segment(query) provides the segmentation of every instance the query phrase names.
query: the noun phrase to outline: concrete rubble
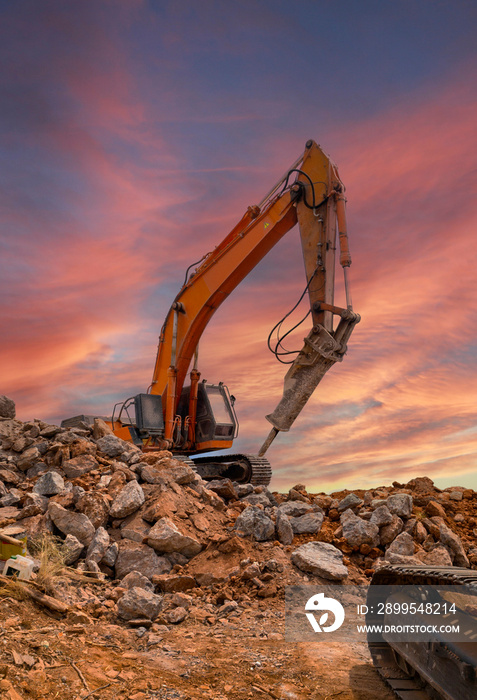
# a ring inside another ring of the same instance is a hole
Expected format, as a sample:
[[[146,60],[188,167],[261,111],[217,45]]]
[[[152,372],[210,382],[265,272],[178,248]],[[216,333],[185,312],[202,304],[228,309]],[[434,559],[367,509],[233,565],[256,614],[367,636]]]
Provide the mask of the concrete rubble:
[[[128,625],[138,619],[153,621],[158,625],[179,625],[191,615],[204,620],[232,614],[247,600],[283,597],[285,586],[302,582],[339,581],[352,584],[367,583],[373,572],[385,563],[419,563],[477,568],[476,492],[459,487],[439,490],[427,476],[366,491],[311,495],[301,483],[285,494],[272,493],[264,487],[218,480],[207,482],[169,452],[146,453],[110,434],[103,421],[66,430],[37,419],[26,422],[16,420],[14,401],[0,396],[0,527],[8,533],[8,528],[21,526],[27,534],[29,548],[46,532],[59,539],[68,566],[106,584],[88,601],[83,601],[66,586],[58,586],[55,595],[93,617],[121,620]]]

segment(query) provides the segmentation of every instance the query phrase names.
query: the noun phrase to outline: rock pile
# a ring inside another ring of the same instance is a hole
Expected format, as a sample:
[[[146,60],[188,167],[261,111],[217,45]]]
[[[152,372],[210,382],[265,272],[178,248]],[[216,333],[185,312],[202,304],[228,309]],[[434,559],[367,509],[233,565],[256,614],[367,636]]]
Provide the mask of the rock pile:
[[[477,566],[477,549],[474,545],[477,522],[473,516],[477,493],[460,487],[439,491],[427,477],[370,491],[313,496],[299,483],[286,495],[228,480],[203,481],[190,467],[166,452],[146,453],[114,436],[104,422],[96,419],[93,429],[86,424],[67,430],[36,419],[25,423],[15,419],[15,406],[10,399],[0,396],[0,526],[7,534],[25,530],[31,543],[45,532],[61,537],[66,563],[89,575],[112,580],[111,591],[95,606],[102,614],[113,613],[133,624],[136,618],[177,625],[191,612],[206,619],[231,613],[241,599],[279,595],[285,585],[317,577],[330,581],[364,582],[381,563]]]

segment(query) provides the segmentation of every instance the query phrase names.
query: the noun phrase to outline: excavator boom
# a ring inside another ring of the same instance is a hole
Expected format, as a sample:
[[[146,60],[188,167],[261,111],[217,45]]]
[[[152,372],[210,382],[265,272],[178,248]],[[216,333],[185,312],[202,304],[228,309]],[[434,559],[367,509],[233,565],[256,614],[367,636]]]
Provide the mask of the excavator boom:
[[[359,317],[352,309],[347,273],[351,261],[346,228],[344,188],[335,165],[314,141],[308,141],[304,151],[258,205],[249,207],[242,218],[218,246],[205,256],[185,282],[171,306],[162,326],[151,384],[147,393],[130,398],[115,407],[110,424],[117,436],[134,442],[146,450],[169,449],[182,457],[231,448],[238,429],[232,398],[223,382],[212,384],[201,382],[197,364],[199,340],[212,316],[227,297],[288,231],[298,224],[305,268],[306,290],[309,298],[312,328],[285,378],[283,396],[275,410],[267,416],[273,427],[258,456],[248,455],[218,456],[212,464],[208,458],[195,458],[193,464],[206,478],[227,475],[236,480],[267,484],[271,475],[270,466],[263,456],[277,433],[288,430],[328,369],[344,355],[348,338]],[[339,233],[340,262],[345,272],[346,307],[334,306],[336,238]],[[280,340],[272,352],[280,359]],[[335,330],[333,321],[336,315],[340,320]],[[64,422],[69,426],[79,417]],[[185,383],[190,370],[190,385]]]
[[[272,422],[275,431],[288,430],[325,373],[346,352],[346,340],[360,317],[353,313],[346,277],[347,309],[333,307],[337,224],[339,229],[341,263],[345,270],[350,264],[344,207],[344,188],[335,165],[315,142],[308,141],[304,152],[258,206],[249,207],[245,215],[213,252],[209,253],[183,286],[170,308],[161,332],[150,392],[161,395],[165,404],[165,440],[170,442],[176,422],[177,408],[188,371],[202,335],[213,314],[231,292],[290,229],[299,224],[313,327],[302,350],[288,372],[285,380],[284,395],[274,412],[266,417]],[[342,318],[335,334],[333,330],[333,317],[336,313]]]

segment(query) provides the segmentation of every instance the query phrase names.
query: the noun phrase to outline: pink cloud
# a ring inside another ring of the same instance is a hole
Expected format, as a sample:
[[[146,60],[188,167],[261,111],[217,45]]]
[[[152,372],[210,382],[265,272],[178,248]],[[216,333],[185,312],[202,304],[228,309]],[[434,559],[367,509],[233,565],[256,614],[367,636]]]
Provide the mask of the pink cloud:
[[[340,485],[374,484],[425,472],[439,477],[473,470],[476,437],[469,430],[475,422],[472,344],[475,338],[475,208],[469,194],[474,170],[472,142],[477,106],[464,86],[441,85],[439,97],[408,101],[376,117],[330,131],[329,142],[337,144],[332,155],[347,186],[355,308],[364,318],[352,337],[345,362],[331,370],[288,435],[279,435],[269,453],[277,472],[273,485],[284,489],[301,480],[320,489]],[[8,380],[1,389],[18,400],[20,417],[57,417],[81,410],[104,413],[117,398],[145,389],[150,381],[159,329],[186,267],[218,243],[250,204],[256,203],[302,147],[295,136],[285,138],[262,123],[256,162],[247,167],[240,152],[236,162],[216,159],[198,169],[184,152],[177,153],[151,122],[152,107],[140,99],[115,46],[95,38],[113,68],[91,80],[86,72],[64,68],[69,95],[86,110],[47,129],[42,141],[89,185],[85,194],[68,185],[65,203],[73,213],[52,231],[45,219],[27,240],[14,239],[9,255],[12,264],[25,266],[2,328],[10,341],[0,349],[0,359]],[[257,450],[270,428],[264,417],[279,401],[285,367],[276,363],[265,347],[269,330],[297,298],[305,284],[297,235],[292,232],[219,310],[201,342],[201,373],[210,381],[226,381],[237,398],[242,427],[239,448]],[[127,157],[103,136],[110,127],[112,136],[136,151],[134,157]],[[26,212],[20,208],[11,212],[11,226],[32,224]],[[178,111],[173,99],[161,106],[166,119]],[[294,335],[298,348],[306,331]]]

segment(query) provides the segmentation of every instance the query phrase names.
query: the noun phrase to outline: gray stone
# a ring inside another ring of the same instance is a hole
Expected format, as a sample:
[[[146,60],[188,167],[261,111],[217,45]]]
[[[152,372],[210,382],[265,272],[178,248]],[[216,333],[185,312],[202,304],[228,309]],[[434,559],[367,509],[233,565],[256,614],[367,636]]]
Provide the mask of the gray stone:
[[[64,488],[64,481],[59,473],[52,471],[48,471],[40,477],[33,488],[33,492],[46,496],[51,496],[60,493]]]
[[[182,592],[177,592],[172,595],[171,601],[172,605],[185,608],[187,610],[189,609],[193,601],[193,597]]]
[[[413,556],[415,547],[413,538],[408,532],[403,532],[397,536],[389,546],[387,550],[386,554],[393,553],[402,555],[407,556]]]
[[[26,475],[27,479],[33,479],[48,471],[48,466],[43,462],[37,462],[26,471]]]
[[[414,538],[420,545],[426,539],[427,535],[427,531],[424,525],[419,521],[417,521],[413,532]]]
[[[138,571],[149,579],[153,576],[168,573],[172,567],[169,561],[164,557],[158,556],[152,548],[145,544],[141,544],[128,540],[121,540],[117,545],[119,550],[115,566],[116,578],[121,579],[127,574],[133,571]]]
[[[466,555],[461,541],[458,535],[455,534],[448,526],[443,523],[440,526],[440,541],[449,548],[454,555],[454,563],[456,566],[468,568],[471,566]]]
[[[190,466],[186,465],[180,465],[167,469],[167,473],[170,479],[171,479],[176,483],[180,485],[188,485],[195,482],[198,476]]]
[[[181,553],[177,552],[171,552],[164,555],[167,560],[169,561],[172,566],[178,565],[183,566],[188,563],[189,559]]]
[[[257,506],[251,505],[244,509],[236,520],[234,528],[240,531],[246,536],[250,536],[259,541],[265,541],[273,538],[275,533],[275,525],[271,518],[267,515]]]
[[[248,495],[241,499],[242,501],[251,505],[261,505],[265,508],[270,508],[271,504],[270,500],[265,493],[253,493]]]
[[[0,498],[0,507],[14,506],[20,502],[23,496],[21,492],[19,494],[17,489],[13,489]]]
[[[298,517],[307,513],[313,510],[313,505],[299,501],[287,501],[287,502],[280,504],[278,508],[278,511],[290,517]]]
[[[341,500],[338,504],[337,510],[340,512],[343,512],[349,508],[352,509],[357,509],[363,505],[364,501],[360,498],[354,493],[350,493]]]
[[[292,552],[291,559],[293,564],[303,571],[329,580],[338,581],[345,579],[348,575],[347,567],[343,563],[343,556],[342,552],[332,545],[324,542],[309,542],[302,545]]]
[[[400,554],[393,552],[386,552],[385,561],[391,564],[413,565],[419,565],[422,563],[420,559],[415,556],[409,556]]]
[[[420,494],[427,493],[431,492],[434,488],[434,482],[430,478],[426,477],[418,477],[411,480],[406,484],[406,488],[410,488],[415,492]]]
[[[245,580],[251,580],[259,576],[261,572],[260,566],[258,562],[254,561],[243,569],[241,573],[241,578]]]
[[[293,542],[294,534],[290,521],[287,515],[278,511],[276,519],[276,527],[277,537],[280,542],[285,545],[289,545]]]
[[[154,592],[154,584],[146,577],[138,571],[131,571],[122,579],[121,583],[121,587],[125,588],[130,589],[135,587]]]
[[[121,534],[122,538],[128,539],[142,543],[150,531],[151,527],[141,516],[137,511],[136,513],[123,520],[120,526]]]
[[[421,552],[416,555],[421,561],[427,565],[434,566],[452,566],[452,559],[446,547],[442,545],[438,545],[428,552]]]
[[[0,509],[0,520],[5,518],[6,519],[11,519],[16,520],[21,513],[20,509],[16,508],[13,506],[6,506],[1,508]]]
[[[109,457],[116,458],[120,457],[127,448],[127,444],[119,438],[112,434],[108,434],[96,440],[96,444],[101,452]]]
[[[167,613],[167,621],[172,624],[178,624],[186,618],[188,614],[186,608],[179,606]]]
[[[48,507],[49,498],[36,493],[28,493],[25,497],[21,513],[17,519],[21,519],[45,513]]]
[[[370,504],[370,507],[374,510],[379,507],[383,505],[386,505],[387,502],[386,499],[378,498],[380,499],[373,499]]]
[[[4,395],[0,395],[0,417],[11,419],[15,419],[16,411],[15,404],[13,400]]]
[[[99,418],[95,418],[93,426],[93,439],[97,440],[104,436],[112,434],[112,430],[103,419]]]
[[[149,532],[147,540],[148,544],[156,550],[162,553],[173,552],[179,552],[184,555],[190,557],[197,555],[201,551],[202,546],[195,538],[182,534],[172,521],[168,517],[163,517],[153,526]]]
[[[65,535],[70,534],[74,535],[83,544],[88,546],[93,538],[95,531],[94,527],[88,517],[81,513],[72,512],[67,510],[60,505],[54,502],[50,502],[48,509],[49,515],[55,526]]]
[[[21,479],[17,474],[12,471],[8,469],[0,469],[0,478],[3,482],[12,484],[17,485],[20,483]]]
[[[119,600],[117,604],[117,609],[118,615],[121,619],[128,620],[142,618],[146,618],[153,621],[157,616],[161,607],[162,597],[142,588],[134,587],[126,592]]]
[[[463,495],[462,491],[460,491],[454,490],[449,493],[449,498],[452,500],[456,501],[460,501],[463,499]]]
[[[402,518],[409,518],[412,513],[413,498],[408,494],[394,494],[388,497],[386,504],[390,512]]]
[[[103,557],[102,561],[100,562],[111,568],[115,566],[117,560],[119,549],[117,542],[113,542],[108,548]]]
[[[253,493],[254,488],[252,484],[246,483],[248,484],[238,484],[235,482],[233,482],[234,487],[236,491],[238,498],[242,498],[252,493]]]
[[[51,424],[46,426],[40,430],[40,436],[46,438],[51,438],[60,433],[62,429],[58,426]]]
[[[226,500],[237,500],[238,496],[236,491],[230,479],[215,479],[208,482],[206,487],[210,490],[214,491],[218,495],[222,498]]]
[[[382,527],[380,530],[379,535],[380,545],[386,545],[390,543],[402,532],[403,528],[403,522],[397,515],[393,514],[393,519],[391,523]]]
[[[37,447],[33,446],[23,451],[16,464],[17,468],[22,471],[26,471],[32,467],[38,461],[40,457],[40,453]]]
[[[93,578],[100,579],[102,573],[98,563],[91,559],[84,562],[81,562],[78,568],[83,568],[90,573],[94,574]]]
[[[62,545],[61,549],[64,555],[65,559],[65,565],[70,566],[78,560],[82,553],[84,549],[84,545],[72,534],[68,534],[65,539]]]
[[[348,509],[342,514],[340,519],[343,530],[343,536],[351,547],[358,547],[362,544],[368,544],[374,548],[379,542],[379,530],[378,526],[371,522],[365,521]]]
[[[293,517],[289,520],[294,534],[315,534],[320,531],[323,521],[325,515],[321,512],[313,512],[297,517]]]
[[[139,463],[137,470],[143,482],[150,484],[165,484],[165,480],[163,474],[161,470],[157,469],[153,466],[145,463]]]
[[[93,455],[83,454],[66,461],[63,463],[62,468],[68,478],[73,479],[84,475],[95,469],[99,466]]]
[[[386,505],[381,505],[372,512],[371,516],[370,521],[376,525],[380,528],[391,523],[393,519],[393,517]]]
[[[92,540],[87,550],[86,557],[86,562],[93,561],[98,563],[103,559],[110,544],[110,536],[104,527],[99,527],[96,531]]]
[[[144,502],[145,498],[143,490],[136,480],[134,479],[125,485],[113,501],[110,508],[110,516],[114,518],[123,518],[133,513],[139,509]]]

